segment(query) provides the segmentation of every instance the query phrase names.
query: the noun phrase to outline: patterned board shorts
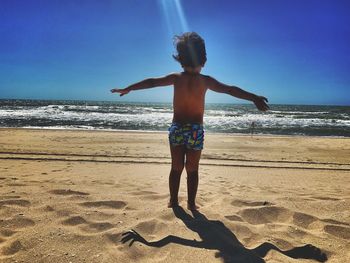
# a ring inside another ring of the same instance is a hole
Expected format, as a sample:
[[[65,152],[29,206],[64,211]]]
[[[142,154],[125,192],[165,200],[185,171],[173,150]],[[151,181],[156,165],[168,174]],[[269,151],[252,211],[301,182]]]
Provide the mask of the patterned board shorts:
[[[174,146],[179,145],[185,145],[187,149],[200,150],[204,149],[203,148],[204,136],[204,132],[203,125],[201,124],[186,124],[172,123],[172,124],[169,128],[169,141],[170,145]]]

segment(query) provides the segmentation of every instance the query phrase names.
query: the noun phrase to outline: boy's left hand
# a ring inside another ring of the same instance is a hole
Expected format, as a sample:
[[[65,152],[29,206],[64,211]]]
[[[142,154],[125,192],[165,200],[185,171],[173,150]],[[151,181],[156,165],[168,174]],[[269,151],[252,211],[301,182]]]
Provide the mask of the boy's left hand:
[[[256,97],[253,101],[256,107],[261,111],[267,111],[269,108],[268,104],[267,106],[268,99],[266,97],[260,96],[256,96]]]
[[[112,89],[111,92],[114,93],[120,93],[120,97],[121,96],[128,94],[130,90],[126,88],[124,89]]]

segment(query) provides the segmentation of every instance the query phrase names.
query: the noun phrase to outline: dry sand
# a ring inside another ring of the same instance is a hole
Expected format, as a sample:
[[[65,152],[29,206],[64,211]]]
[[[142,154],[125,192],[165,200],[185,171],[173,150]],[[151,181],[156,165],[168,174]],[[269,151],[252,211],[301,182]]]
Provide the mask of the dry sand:
[[[350,262],[350,139],[338,138],[250,136],[217,135],[207,134],[200,169],[200,183],[197,197],[200,211],[194,214],[186,209],[186,176],[184,172],[180,190],[180,202],[183,208],[173,210],[166,207],[168,199],[168,177],[170,159],[166,133],[67,131],[16,129],[0,129],[0,262],[218,262],[311,262],[324,261],[327,256],[329,262]],[[131,229],[136,230],[124,236],[126,243],[121,242],[122,234]]]

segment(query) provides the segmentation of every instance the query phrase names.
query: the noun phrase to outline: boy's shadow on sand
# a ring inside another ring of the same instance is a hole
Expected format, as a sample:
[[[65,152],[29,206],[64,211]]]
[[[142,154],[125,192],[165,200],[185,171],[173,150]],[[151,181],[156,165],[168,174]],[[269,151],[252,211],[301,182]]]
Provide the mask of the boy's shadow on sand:
[[[310,244],[300,247],[296,247],[287,251],[283,251],[271,243],[266,242],[253,249],[245,248],[236,237],[221,221],[215,220],[208,220],[203,214],[198,211],[192,211],[193,217],[185,212],[185,210],[181,207],[173,208],[175,216],[182,220],[187,227],[198,234],[203,241],[185,239],[177,236],[169,235],[161,240],[150,242],[146,240],[139,234],[135,230],[131,230],[123,234],[122,242],[125,243],[131,240],[129,246],[131,246],[135,240],[149,246],[156,247],[162,247],[170,243],[174,243],[199,248],[203,248],[217,250],[216,257],[221,257],[225,263],[234,262],[242,262],[261,263],[265,262],[263,258],[272,249],[273,249],[285,255],[295,259],[312,259],[320,262],[324,262],[327,260],[327,256],[318,248]]]

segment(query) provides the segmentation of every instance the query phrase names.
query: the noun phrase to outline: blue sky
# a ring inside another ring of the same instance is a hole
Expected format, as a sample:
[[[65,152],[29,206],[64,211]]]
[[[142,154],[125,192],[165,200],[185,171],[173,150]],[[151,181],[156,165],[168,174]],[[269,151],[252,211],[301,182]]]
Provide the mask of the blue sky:
[[[198,32],[206,41],[208,60],[202,72],[228,84],[236,85],[249,91],[268,97],[271,103],[307,104],[327,104],[350,105],[350,0],[283,0],[249,1],[223,0],[219,1],[205,0],[107,0],[53,0],[49,1],[0,0],[0,98],[65,99],[133,101],[172,101],[172,87],[165,87],[131,93],[121,98],[108,92],[112,88],[123,87],[147,77],[159,76],[182,69],[171,56],[174,52],[172,36],[187,30]],[[208,92],[207,102],[244,102],[225,95]]]

